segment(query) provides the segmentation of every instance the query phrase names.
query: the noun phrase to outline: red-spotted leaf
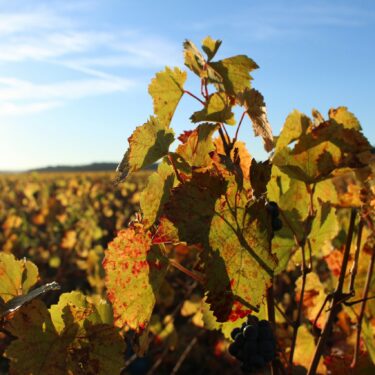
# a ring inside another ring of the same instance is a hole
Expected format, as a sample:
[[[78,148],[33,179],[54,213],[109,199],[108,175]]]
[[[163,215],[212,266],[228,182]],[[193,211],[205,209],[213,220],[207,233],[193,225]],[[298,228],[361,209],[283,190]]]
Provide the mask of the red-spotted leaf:
[[[166,67],[164,71],[157,73],[155,77],[151,82],[149,86],[149,94],[153,97],[154,111],[155,114],[161,123],[166,124],[170,124],[172,118],[176,108],[184,92],[183,87],[187,76],[186,72],[182,71],[177,67],[173,69]]]
[[[136,129],[128,140],[129,144],[129,147],[117,169],[118,175],[117,182],[123,181],[127,176],[127,175],[150,165],[154,163],[167,154],[169,149],[170,144],[174,141],[174,131],[156,117],[150,117],[150,120],[141,126],[137,127]]]
[[[157,246],[152,245],[151,233],[144,228],[141,224],[137,224],[119,232],[117,236],[108,246],[103,263],[106,274],[106,283],[108,298],[113,303],[114,319],[115,325],[119,327],[129,326],[132,329],[140,331],[144,329],[149,322],[154,306],[156,298],[156,294],[164,279],[167,268],[167,262],[166,258],[162,256]]]

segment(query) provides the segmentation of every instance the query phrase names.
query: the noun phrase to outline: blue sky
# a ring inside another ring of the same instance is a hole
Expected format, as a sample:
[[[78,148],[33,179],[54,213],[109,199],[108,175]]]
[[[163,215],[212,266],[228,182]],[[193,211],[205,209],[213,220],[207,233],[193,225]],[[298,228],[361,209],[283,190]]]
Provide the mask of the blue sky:
[[[345,105],[358,117],[369,140],[375,145],[375,46],[375,1],[350,1],[342,0],[320,1],[273,1],[243,0],[231,1],[111,0],[0,0],[0,170],[19,170],[55,164],[82,164],[98,161],[119,161],[128,145],[127,139],[136,126],[144,123],[152,112],[152,103],[147,92],[147,87],[154,74],[166,65],[183,67],[182,46],[183,39],[190,39],[197,44],[207,35],[224,40],[217,58],[246,53],[255,60],[261,68],[254,73],[253,86],[263,93],[274,134],[278,134],[287,115],[295,108],[310,114],[313,107],[326,114],[329,108]],[[188,119],[193,111],[200,109],[192,98],[184,97],[172,123],[177,134],[192,127]],[[248,122],[241,130],[241,138],[246,142],[251,153],[258,158],[265,158],[261,140],[255,138]],[[197,92],[197,80],[191,73],[189,88]]]

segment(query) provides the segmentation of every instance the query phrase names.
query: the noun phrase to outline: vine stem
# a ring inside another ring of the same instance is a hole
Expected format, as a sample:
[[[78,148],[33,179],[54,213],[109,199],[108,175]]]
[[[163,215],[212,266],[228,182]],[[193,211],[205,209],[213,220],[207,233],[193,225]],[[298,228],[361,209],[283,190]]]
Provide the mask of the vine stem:
[[[306,285],[306,281],[308,270],[306,266],[305,251],[305,246],[304,243],[301,247],[302,257],[302,283],[300,295],[300,299],[298,305],[297,316],[296,320],[293,324],[293,333],[290,353],[289,360],[289,366],[290,372],[292,372],[293,366],[293,361],[296,344],[298,333],[299,328],[301,324],[304,295]]]
[[[198,340],[197,336],[194,336],[192,340],[191,340],[189,344],[185,349],[177,362],[174,367],[171,373],[171,375],[173,375],[177,374],[178,371],[185,360],[195,345],[198,341]]]
[[[356,249],[353,264],[350,271],[351,276],[350,281],[350,285],[349,290],[352,295],[354,295],[354,285],[357,272],[358,268],[359,255],[361,246],[361,241],[364,223],[361,219],[358,226],[358,233],[357,238]]]
[[[233,142],[234,144],[237,140],[238,134],[242,123],[245,116],[247,112],[245,111],[243,112],[238,125],[236,131],[235,136]]]
[[[182,265],[174,259],[169,259],[169,264],[187,275],[201,284],[204,284],[205,282],[204,277],[200,275],[195,272],[191,271]]]
[[[358,317],[357,324],[357,332],[355,349],[352,362],[350,366],[351,368],[355,367],[358,361],[358,357],[360,349],[360,341],[362,326],[362,322],[364,317],[366,304],[369,291],[370,290],[371,280],[374,268],[375,251],[373,251],[370,262],[368,266],[367,276],[363,293],[362,297],[363,301],[361,305],[360,313]]]
[[[184,182],[178,170],[170,153],[168,153],[167,157],[170,162],[175,173],[176,177],[180,183],[183,183]]]
[[[354,230],[354,226],[356,215],[356,210],[352,209],[351,211],[349,227],[348,231],[346,244],[341,268],[339,278],[336,289],[333,293],[332,297],[330,310],[322,332],[319,338],[313,358],[307,375],[315,375],[321,357],[328,337],[331,332],[331,329],[336,315],[340,308],[341,303],[343,299],[343,289],[349,257],[350,251]]]
[[[188,90],[184,90],[184,93],[187,94],[192,97],[198,101],[203,105],[205,106],[206,103],[203,101],[198,97],[189,91]]]
[[[302,265],[301,269],[302,275],[302,282],[297,312],[297,317],[293,325],[293,333],[291,346],[289,360],[289,370],[291,374],[293,371],[293,361],[297,339],[298,331],[302,321],[302,316],[304,297],[306,285],[306,281],[308,273],[311,272],[311,250],[310,251],[310,266],[307,268],[306,257],[306,246],[307,238],[311,230],[311,226],[312,222],[315,217],[315,213],[313,201],[313,197],[315,189],[315,184],[311,187],[306,183],[306,188],[309,194],[310,199],[308,216],[306,220],[305,225],[303,237],[302,241],[299,241],[295,233],[294,237],[297,245],[300,247],[302,256]]]

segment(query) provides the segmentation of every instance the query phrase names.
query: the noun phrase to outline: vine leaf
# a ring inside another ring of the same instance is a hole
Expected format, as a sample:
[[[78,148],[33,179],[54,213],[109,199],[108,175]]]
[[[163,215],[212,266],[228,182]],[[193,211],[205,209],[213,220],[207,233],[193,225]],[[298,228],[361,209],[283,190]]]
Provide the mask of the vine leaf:
[[[206,123],[200,125],[193,131],[189,135],[185,142],[185,143],[179,145],[176,151],[190,166],[195,167],[206,167],[212,165],[212,160],[210,156],[210,152],[214,151],[215,148],[212,137],[213,133],[218,129],[218,126],[216,125]]]
[[[157,293],[164,279],[167,269],[167,259],[162,256],[157,246],[152,245],[151,233],[144,228],[142,224],[137,224],[119,232],[117,236],[108,246],[103,263],[106,274],[106,284],[108,297],[113,306],[114,314],[114,322],[116,326],[121,327],[127,326],[133,330],[141,331],[148,325],[155,303]]]
[[[273,163],[290,176],[308,183],[315,183],[330,177],[332,172],[336,169],[345,167],[358,168],[366,166],[370,160],[371,152],[370,154],[371,146],[361,132],[357,130],[353,124],[353,116],[341,107],[335,110],[331,109],[329,114],[337,114],[337,120],[333,117],[318,126],[312,126],[311,120],[296,112],[289,116],[277,142],[275,154],[273,158]],[[285,146],[293,140],[297,141],[292,149]],[[293,126],[294,127],[293,136],[287,134]]]
[[[254,89],[246,88],[243,93],[239,94],[240,101],[245,107],[248,115],[252,122],[255,136],[261,136],[264,143],[264,147],[267,152],[269,152],[274,148],[272,130],[268,120],[267,114],[266,107],[263,96],[260,92]]]
[[[354,114],[348,111],[347,107],[339,107],[335,109],[333,108],[330,109],[328,114],[330,119],[335,121],[336,123],[341,124],[344,128],[349,129],[353,129],[359,131],[361,130],[361,126],[358,120],[354,115]]]
[[[282,150],[291,143],[295,141],[301,137],[301,135],[306,133],[307,129],[311,126],[311,121],[308,116],[305,115],[296,110],[289,114],[277,139],[277,142],[275,146],[275,155]]]
[[[173,169],[169,163],[165,160],[164,160],[159,164],[157,172],[154,172],[148,179],[147,187],[142,192],[140,198],[140,204],[143,215],[144,222],[149,227],[154,224],[159,216],[164,204],[168,199],[170,191],[174,185],[176,180]]]
[[[326,294],[324,288],[324,286],[321,282],[318,276],[315,272],[311,272],[306,276],[306,280],[303,303],[303,307],[306,318],[313,322],[317,316],[319,311],[325,300]],[[301,295],[302,283],[302,276],[297,279],[295,286],[296,299],[298,303]],[[324,310],[317,321],[317,325],[319,328],[323,328],[325,323],[327,314]]]
[[[220,40],[215,40],[213,39],[209,36],[207,36],[202,42],[202,48],[205,53],[206,53],[208,62],[209,61],[212,60],[212,59],[216,54],[218,50],[221,45],[222,41]]]
[[[8,254],[4,252],[0,252],[0,296],[5,303],[18,296],[27,294],[30,289],[38,280],[38,269],[36,265],[30,261],[26,260],[17,260],[13,254]]]
[[[127,176],[127,175],[150,165],[157,161],[168,153],[169,147],[174,140],[174,132],[164,123],[157,118],[151,116],[149,121],[142,125],[136,128],[132,135],[128,138],[129,147],[117,169],[118,175],[117,182],[122,182]]]
[[[234,143],[229,155],[229,158],[226,154],[225,148],[221,137],[217,137],[214,141],[216,148],[216,152],[219,157],[219,160],[215,160],[216,169],[217,167],[223,175],[229,172],[233,174],[240,174],[241,176],[240,180],[242,179],[244,183],[249,180],[250,166],[253,160],[246,147],[245,143],[241,141],[237,141]],[[239,167],[240,171],[237,171]]]
[[[35,300],[20,309],[11,321],[7,323],[6,328],[16,339],[10,344],[5,353],[6,357],[11,360],[11,372],[19,374],[64,374],[68,372],[76,374],[98,374],[119,373],[124,364],[123,354],[124,350],[124,340],[114,327],[102,321],[94,304],[88,302],[85,296],[78,292],[61,295],[58,305],[53,305],[49,311],[41,301]]]
[[[190,244],[201,243],[204,248],[202,259],[205,265],[207,300],[219,322],[234,321],[249,314],[252,310],[256,310],[264,296],[266,289],[270,284],[272,271],[276,265],[276,261],[270,252],[270,221],[264,207],[264,202],[259,201],[250,205],[246,192],[239,192],[233,176],[230,182],[210,172],[193,174],[191,180],[173,189],[170,200],[165,206],[167,218],[173,222],[178,229],[180,239]]]
[[[203,56],[193,42],[189,41],[190,40],[186,40],[183,44],[184,52],[184,61],[185,65],[197,75],[202,78],[205,76],[204,67],[206,63],[206,62]]]
[[[173,70],[167,66],[164,71],[157,73],[151,82],[148,90],[153,99],[154,108],[154,112],[161,123],[170,125],[170,123],[176,108],[180,100],[184,93],[183,87],[187,77],[187,73],[176,67]]]
[[[250,72],[258,68],[258,65],[250,58],[245,55],[238,55],[215,62],[208,63],[208,66],[214,70],[220,78],[219,80],[215,77],[211,77],[211,82],[215,83],[219,91],[226,91],[230,96],[234,97],[243,92],[246,88],[250,88],[250,83],[252,79]]]
[[[191,117],[192,122],[196,123],[205,121],[212,122],[221,122],[226,123],[230,125],[235,125],[235,119],[232,110],[231,102],[227,95],[223,93],[218,92],[210,95],[204,108],[200,111],[195,112]]]
[[[294,364],[302,366],[308,369],[310,365],[311,359],[313,357],[316,346],[316,344],[313,336],[304,324],[299,327],[296,346],[294,356]],[[317,373],[322,374],[326,373],[325,366],[323,362],[323,358],[319,361],[319,365]]]
[[[66,357],[69,346],[73,340],[74,332],[70,335],[59,336],[54,326],[47,308],[40,300],[35,300],[18,311],[11,321],[7,324],[7,328],[11,334],[17,338],[6,349],[5,356],[11,360],[11,369],[17,373],[22,374],[43,374],[50,375],[54,374],[61,375],[66,375]]]

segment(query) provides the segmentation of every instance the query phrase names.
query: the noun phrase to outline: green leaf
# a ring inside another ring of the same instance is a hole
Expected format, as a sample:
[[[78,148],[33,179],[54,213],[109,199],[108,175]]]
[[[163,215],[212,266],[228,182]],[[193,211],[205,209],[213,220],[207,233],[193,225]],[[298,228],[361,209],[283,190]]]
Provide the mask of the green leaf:
[[[311,120],[305,115],[296,110],[294,110],[287,118],[285,122],[278,138],[277,137],[277,142],[275,146],[275,155],[282,150],[292,142],[298,139],[304,134],[305,134],[307,130],[311,125]]]
[[[66,358],[69,346],[74,339],[74,332],[70,335],[59,336],[55,328],[50,315],[45,305],[40,300],[35,300],[17,312],[11,321],[7,323],[7,328],[12,335],[17,338],[6,349],[5,356],[11,360],[11,370],[19,374],[27,374],[66,375]]]
[[[202,48],[205,53],[206,53],[208,61],[212,60],[212,59],[216,54],[222,42],[221,40],[215,40],[213,39],[209,36],[207,36],[202,42]]]
[[[204,167],[212,165],[212,160],[210,156],[210,152],[214,151],[215,148],[212,137],[214,132],[218,129],[218,126],[216,125],[206,123],[198,126],[188,137],[185,143],[179,145],[176,151],[190,166],[195,167]]]
[[[153,173],[148,179],[147,187],[142,191],[140,199],[140,204],[143,215],[144,223],[147,223],[147,228],[153,225],[159,216],[164,204],[168,199],[170,191],[175,183],[175,176],[172,166],[164,159],[163,162],[159,164],[157,172]]]
[[[206,104],[204,108],[200,111],[195,112],[191,117],[192,122],[196,123],[197,122],[207,121],[210,122],[223,122],[232,125],[236,124],[230,100],[225,93],[215,93],[210,95]]]
[[[258,65],[250,58],[244,55],[238,55],[215,62],[208,63],[208,67],[212,68],[221,78],[218,82],[215,77],[213,83],[215,83],[220,91],[226,91],[230,95],[234,97],[245,90],[246,88],[250,88],[250,82],[252,79],[250,72],[258,68]]]
[[[246,107],[246,111],[252,122],[255,136],[261,136],[264,143],[264,147],[267,152],[269,152],[274,148],[272,130],[268,120],[267,115],[266,106],[262,94],[258,91],[254,89],[250,89],[246,88],[243,93],[239,94],[240,102]]]
[[[12,320],[7,323],[6,328],[16,338],[8,347],[5,354],[11,361],[11,372],[19,374],[58,374],[64,375],[68,372],[76,374],[97,374],[104,375],[110,373],[119,373],[124,364],[124,340],[115,328],[108,324],[103,324],[97,312],[95,305],[91,304],[79,291],[61,295],[58,305],[53,305],[49,311],[42,302],[35,300],[23,307],[17,312]]]
[[[26,294],[30,289],[38,280],[38,269],[35,264],[25,259],[23,260],[17,260],[13,254],[8,254],[4,252],[0,252],[0,296],[4,302],[7,302],[15,297]]]
[[[292,177],[308,183],[315,183],[330,177],[335,169],[348,167],[355,168],[360,168],[366,166],[370,160],[371,152],[370,154],[371,146],[367,140],[360,131],[356,130],[351,122],[347,125],[340,124],[335,120],[331,119],[317,126],[312,126],[311,120],[298,113],[293,113],[288,119],[277,142],[275,154],[272,161],[276,165],[283,171]],[[285,146],[293,140],[298,140],[292,149]],[[332,113],[336,110],[329,110]]]
[[[106,279],[107,295],[113,306],[115,325],[121,328],[125,326],[138,331],[142,331],[148,324],[155,304],[156,294],[164,279],[167,269],[167,259],[163,257],[157,247],[152,245],[151,233],[145,230],[141,224],[137,224],[132,227],[126,229],[119,232],[117,236],[108,246],[103,263],[106,274]]]
[[[308,239],[311,245],[311,249],[312,255],[320,258],[326,255],[330,252],[332,247],[331,242],[336,236],[339,231],[339,225],[336,214],[335,209],[328,204],[323,204],[316,207],[317,211],[316,216],[313,221],[312,227]]]
[[[173,130],[168,128],[168,126],[161,122],[158,118],[150,117],[150,120],[141,126],[137,127],[129,139],[129,147],[117,169],[118,175],[117,182],[123,181],[127,176],[127,175],[150,165],[157,161],[168,153],[169,147],[174,140],[174,134]]]
[[[270,180],[267,186],[268,200],[277,202],[282,214],[279,216],[283,223],[282,229],[276,232],[272,242],[272,251],[276,254],[279,262],[274,274],[277,274],[285,270],[290,259],[294,251],[298,248],[294,237],[297,233],[298,240],[302,240],[302,236],[304,232],[304,222],[308,215],[308,206],[306,203],[310,199],[305,184],[301,181],[289,178],[289,176],[281,172],[277,167],[273,166]]]
[[[151,82],[149,86],[149,94],[153,97],[154,111],[155,115],[157,116],[160,122],[166,125],[170,124],[172,118],[176,108],[184,92],[183,87],[187,77],[186,72],[182,71],[177,67],[172,70],[167,66],[164,71],[157,73],[155,77]]]
[[[232,177],[230,183],[211,173],[195,173],[189,182],[184,183],[173,189],[170,200],[166,205],[166,215],[178,228],[180,240],[193,244],[200,243],[205,247],[202,257],[205,264],[207,300],[219,322],[236,320],[255,310],[262,300],[267,287],[270,283],[270,275],[277,264],[270,251],[270,220],[264,206],[264,202],[256,201],[250,204],[246,191],[239,192]]]

